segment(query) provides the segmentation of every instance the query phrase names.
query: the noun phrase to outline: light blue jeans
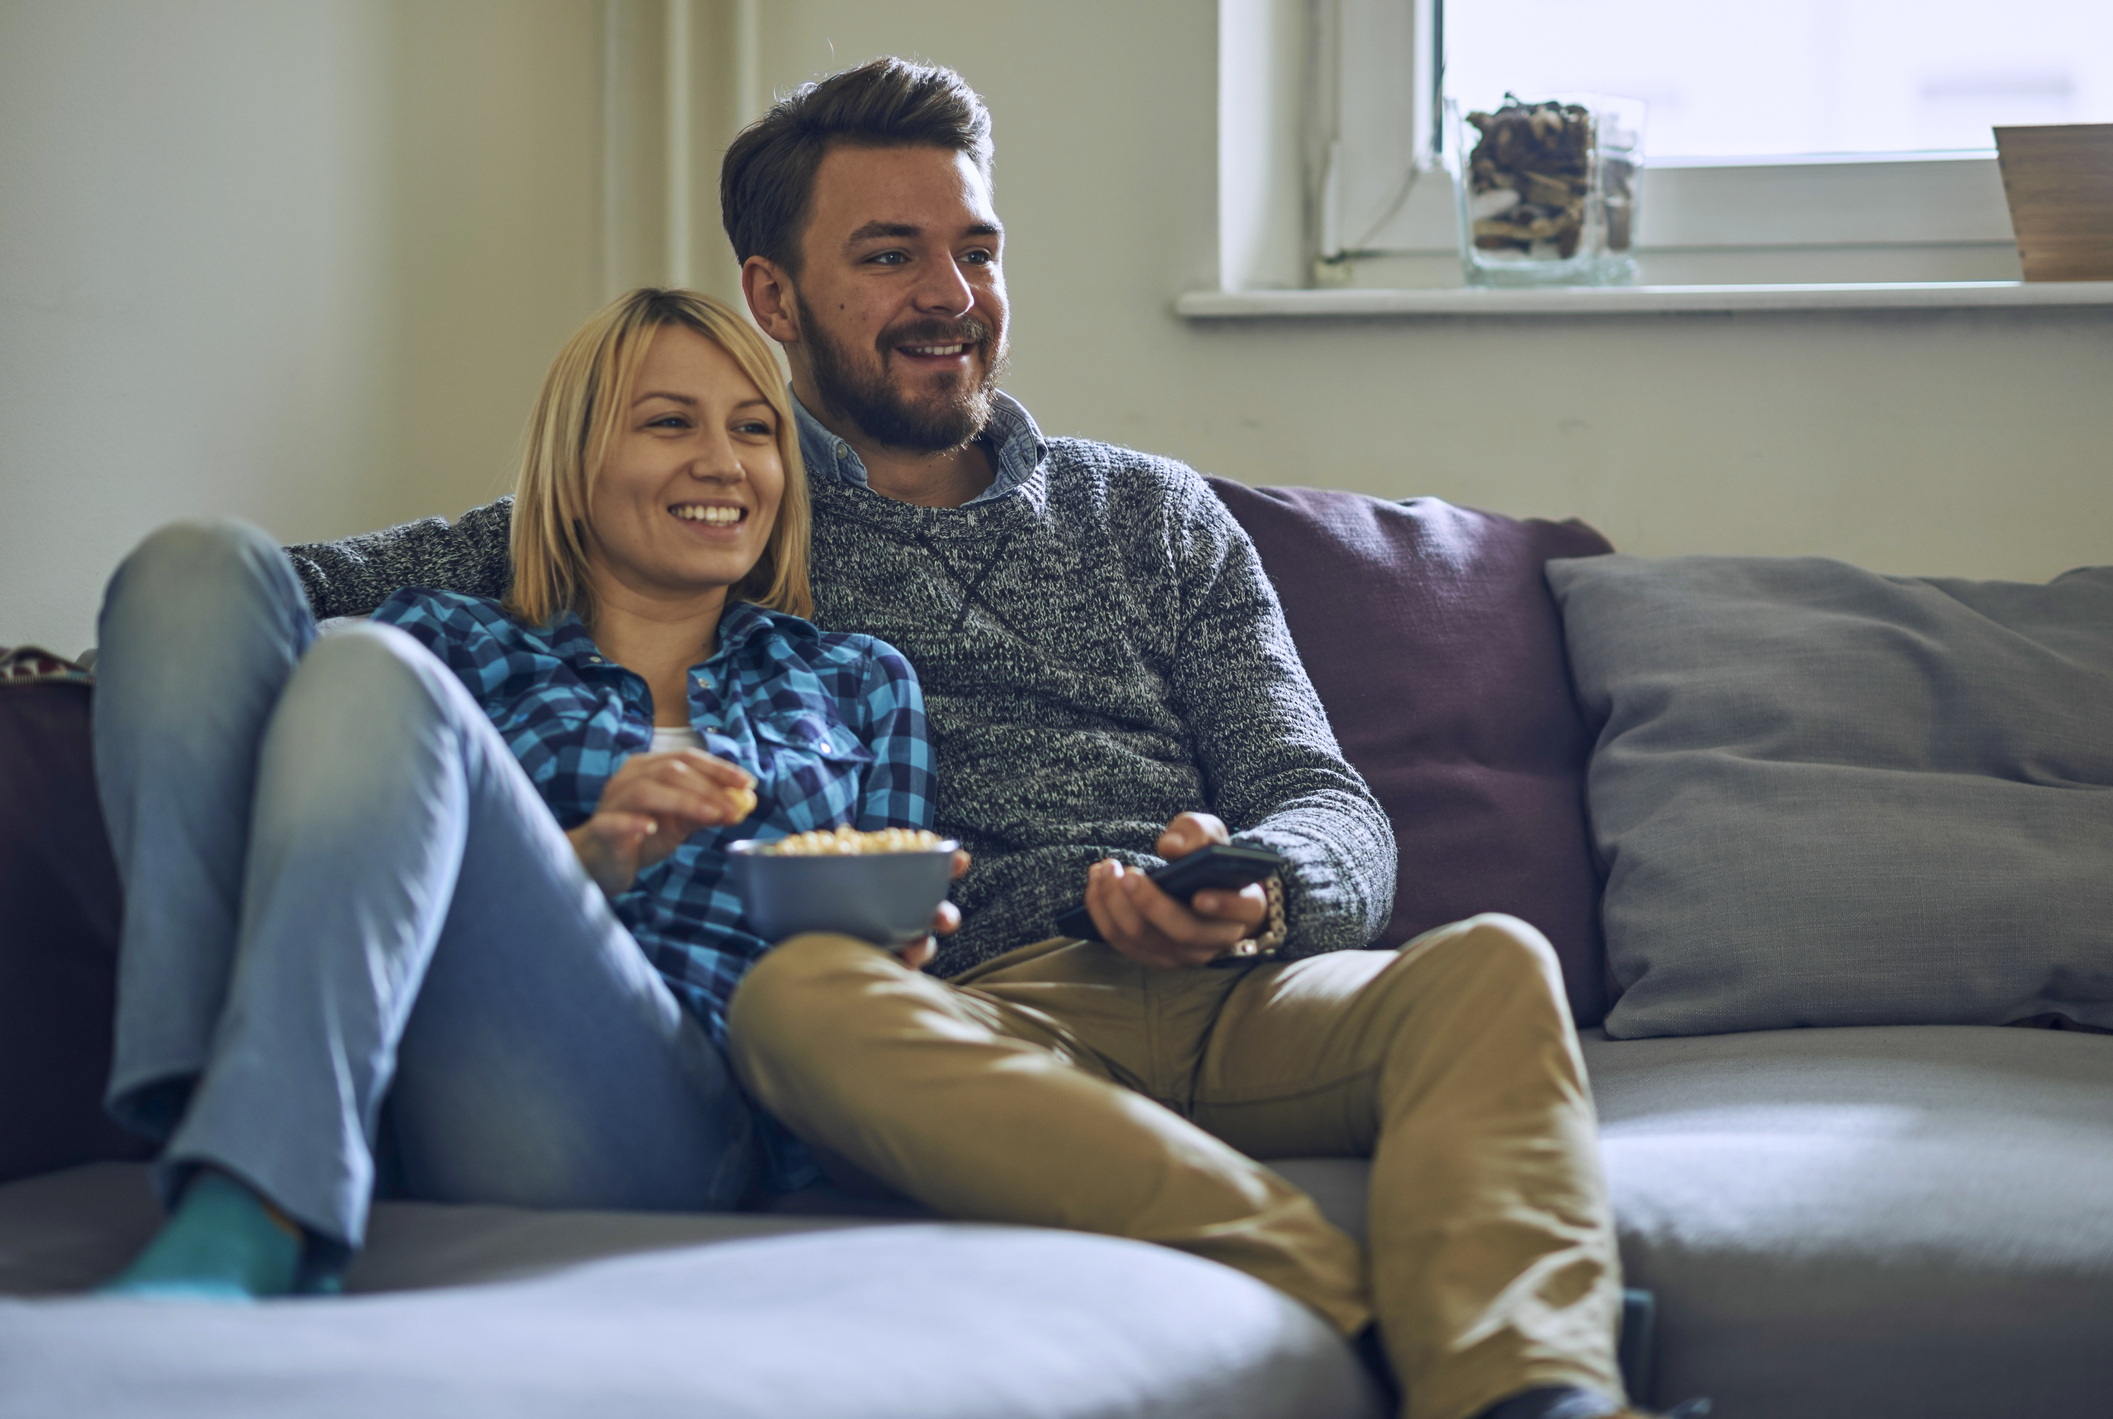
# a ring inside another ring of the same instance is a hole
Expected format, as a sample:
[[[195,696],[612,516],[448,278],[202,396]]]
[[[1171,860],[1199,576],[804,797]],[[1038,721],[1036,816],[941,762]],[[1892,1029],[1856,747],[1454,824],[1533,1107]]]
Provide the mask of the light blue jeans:
[[[735,1204],[755,1171],[754,1123],[721,1051],[672,994],[612,912],[502,739],[454,675],[410,637],[388,626],[356,626],[319,637],[291,565],[254,527],[176,524],[151,536],[113,576],[101,617],[93,730],[99,789],[126,896],[109,1110],[127,1124],[167,1142],[156,1175],[166,1199],[191,1168],[208,1163],[243,1179],[324,1240],[356,1248],[364,1236],[383,1098],[387,1098],[404,1186],[420,1199],[554,1207],[711,1211]]]

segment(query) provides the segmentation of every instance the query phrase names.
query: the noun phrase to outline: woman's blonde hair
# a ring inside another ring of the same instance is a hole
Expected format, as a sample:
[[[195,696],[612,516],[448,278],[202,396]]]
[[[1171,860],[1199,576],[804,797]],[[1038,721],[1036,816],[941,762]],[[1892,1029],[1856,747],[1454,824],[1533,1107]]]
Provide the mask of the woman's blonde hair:
[[[505,609],[532,625],[546,625],[567,608],[591,621],[591,587],[587,575],[586,525],[593,489],[631,400],[632,389],[655,332],[665,327],[687,327],[728,352],[776,413],[785,489],[763,555],[747,575],[729,590],[728,596],[805,617],[813,614],[807,563],[811,504],[789,395],[771,349],[762,335],[724,302],[686,289],[639,288],[621,296],[590,318],[557,354],[544,381],[524,437],[524,449],[511,518],[512,583]]]

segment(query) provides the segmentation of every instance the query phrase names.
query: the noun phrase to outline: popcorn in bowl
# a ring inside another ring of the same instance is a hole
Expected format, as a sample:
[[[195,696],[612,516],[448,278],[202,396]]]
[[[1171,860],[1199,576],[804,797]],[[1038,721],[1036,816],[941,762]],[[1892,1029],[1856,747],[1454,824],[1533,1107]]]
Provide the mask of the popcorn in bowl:
[[[758,854],[780,856],[852,856],[870,854],[937,851],[941,842],[939,836],[931,830],[895,828],[862,832],[844,824],[830,830],[815,830],[794,835],[753,849]]]
[[[797,834],[773,841],[745,840],[729,845],[729,873],[743,901],[745,915],[758,933],[772,942],[809,931],[844,934],[897,950],[925,937],[950,884],[956,842],[925,830],[892,828],[865,833],[846,826]]]

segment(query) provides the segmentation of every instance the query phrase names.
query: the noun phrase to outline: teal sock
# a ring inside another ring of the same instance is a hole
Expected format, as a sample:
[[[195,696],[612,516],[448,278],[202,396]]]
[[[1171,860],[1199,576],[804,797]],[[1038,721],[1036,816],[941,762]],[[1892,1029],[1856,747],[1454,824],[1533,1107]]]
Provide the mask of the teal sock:
[[[192,1180],[166,1224],[131,1265],[99,1289],[100,1294],[145,1299],[239,1302],[287,1294],[296,1288],[304,1242],[275,1221],[262,1199],[245,1185],[222,1173],[202,1169]]]

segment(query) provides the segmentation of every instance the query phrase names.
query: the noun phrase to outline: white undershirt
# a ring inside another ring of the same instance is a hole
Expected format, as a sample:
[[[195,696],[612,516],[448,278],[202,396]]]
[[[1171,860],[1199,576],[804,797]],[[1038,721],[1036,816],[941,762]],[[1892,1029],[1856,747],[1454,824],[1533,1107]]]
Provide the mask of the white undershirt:
[[[652,731],[652,752],[669,752],[689,748],[702,750],[706,747],[703,737],[693,727],[665,727],[655,726]]]

